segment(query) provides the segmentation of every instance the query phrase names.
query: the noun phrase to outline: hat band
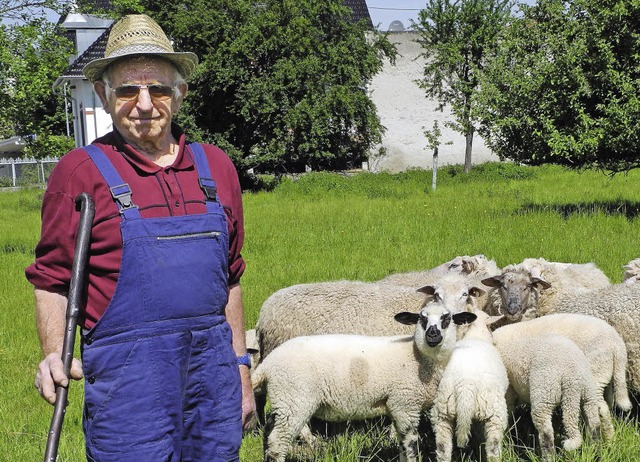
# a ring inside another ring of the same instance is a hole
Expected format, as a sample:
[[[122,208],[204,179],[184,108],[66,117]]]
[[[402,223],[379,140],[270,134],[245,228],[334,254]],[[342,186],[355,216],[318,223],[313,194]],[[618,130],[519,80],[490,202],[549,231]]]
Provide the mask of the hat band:
[[[144,44],[142,45],[131,45],[120,48],[116,50],[107,57],[105,57],[109,59],[122,56],[134,54],[159,54],[174,53],[173,50],[153,45]]]

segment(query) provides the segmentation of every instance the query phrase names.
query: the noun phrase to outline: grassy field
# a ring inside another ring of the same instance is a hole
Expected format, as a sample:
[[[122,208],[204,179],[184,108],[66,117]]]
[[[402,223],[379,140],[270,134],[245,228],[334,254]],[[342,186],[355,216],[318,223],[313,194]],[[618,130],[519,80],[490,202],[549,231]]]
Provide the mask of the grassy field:
[[[273,191],[245,195],[246,244],[243,254],[248,264],[243,283],[248,328],[254,326],[262,302],[277,289],[297,283],[340,279],[377,280],[390,273],[431,268],[458,255],[485,254],[502,266],[530,257],[569,262],[595,262],[615,283],[621,280],[623,264],[640,256],[640,187],[640,171],[611,178],[599,172],[575,173],[551,166],[534,168],[494,163],[478,165],[465,176],[457,166],[440,170],[437,191],[431,191],[431,172],[411,171],[400,174],[360,174],[353,176],[316,173],[282,183]],[[34,326],[32,287],[24,279],[24,269],[32,260],[39,232],[40,189],[0,193],[0,323],[0,381],[2,388],[0,410],[0,460],[25,461],[42,460],[52,408],[38,397],[32,384],[40,353]],[[346,434],[333,436],[313,452],[297,447],[293,461],[392,461],[398,450],[382,428],[355,426]],[[615,440],[607,443],[587,443],[579,452],[560,454],[559,461],[584,462],[640,461],[640,441],[637,417],[617,417]],[[81,384],[73,383],[61,443],[59,461],[84,461],[81,427]],[[513,431],[513,441],[505,441],[505,461],[537,460],[530,436]],[[260,433],[245,436],[240,460],[250,462],[263,460]],[[431,440],[424,436],[423,460],[431,458]],[[480,460],[476,451],[456,456],[461,460]]]

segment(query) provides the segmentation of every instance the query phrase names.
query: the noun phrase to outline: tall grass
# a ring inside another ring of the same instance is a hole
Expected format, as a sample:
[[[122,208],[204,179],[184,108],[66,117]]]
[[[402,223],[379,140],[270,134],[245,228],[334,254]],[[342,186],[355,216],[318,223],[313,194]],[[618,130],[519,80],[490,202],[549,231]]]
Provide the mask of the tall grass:
[[[431,191],[431,173],[417,170],[398,174],[361,174],[353,176],[316,173],[283,182],[274,191],[248,194],[244,197],[246,232],[244,255],[248,267],[242,281],[248,328],[255,324],[261,304],[274,290],[297,283],[341,279],[376,280],[390,273],[430,268],[459,255],[485,254],[502,266],[530,257],[543,257],[552,261],[594,262],[615,282],[621,281],[622,265],[639,256],[640,171],[611,178],[596,172],[575,173],[552,166],[534,168],[495,163],[476,166],[470,174],[463,174],[459,167],[448,167],[439,171],[437,191]],[[0,193],[0,323],[0,383],[3,391],[0,406],[0,460],[29,461],[42,459],[52,408],[38,397],[32,384],[40,353],[35,329],[32,288],[24,279],[24,268],[31,262],[39,231],[40,190]],[[384,429],[358,428],[325,440],[315,450],[297,448],[293,461],[389,461],[398,451]],[[561,455],[559,461],[640,461],[640,446],[636,419],[616,419],[616,439],[609,443],[590,443],[574,453]],[[79,461],[84,457],[81,427],[81,383],[72,383],[60,450],[59,461]],[[518,440],[506,445],[506,461],[537,460],[531,442]],[[246,435],[241,454],[243,462],[261,461],[261,435]],[[478,460],[476,453],[458,455],[458,460]],[[434,448],[425,437],[424,455]]]

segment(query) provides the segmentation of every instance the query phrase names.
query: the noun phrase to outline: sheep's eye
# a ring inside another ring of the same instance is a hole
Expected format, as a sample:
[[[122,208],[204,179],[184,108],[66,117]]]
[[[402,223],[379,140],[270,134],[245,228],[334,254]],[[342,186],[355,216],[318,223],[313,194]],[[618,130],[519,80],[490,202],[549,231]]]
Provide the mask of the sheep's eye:
[[[435,293],[433,296],[435,301],[441,301],[442,299],[442,298],[439,293]]]
[[[451,316],[450,314],[446,314],[441,317],[441,323],[442,329],[447,329],[451,321]]]
[[[423,314],[419,314],[419,321],[422,327],[422,328],[426,330],[428,322],[428,318],[427,317],[422,315]]]
[[[463,298],[465,298],[469,296],[469,293],[468,292],[464,292],[462,295]]]

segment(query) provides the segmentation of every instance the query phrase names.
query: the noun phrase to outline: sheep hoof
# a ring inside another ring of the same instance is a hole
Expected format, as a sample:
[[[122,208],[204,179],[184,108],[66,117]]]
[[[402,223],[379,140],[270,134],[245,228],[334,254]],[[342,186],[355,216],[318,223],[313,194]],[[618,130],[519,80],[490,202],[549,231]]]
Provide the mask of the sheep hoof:
[[[562,443],[563,449],[567,451],[572,451],[578,449],[582,444],[582,439],[580,438],[568,438],[570,439],[565,439]]]

